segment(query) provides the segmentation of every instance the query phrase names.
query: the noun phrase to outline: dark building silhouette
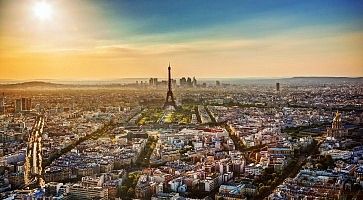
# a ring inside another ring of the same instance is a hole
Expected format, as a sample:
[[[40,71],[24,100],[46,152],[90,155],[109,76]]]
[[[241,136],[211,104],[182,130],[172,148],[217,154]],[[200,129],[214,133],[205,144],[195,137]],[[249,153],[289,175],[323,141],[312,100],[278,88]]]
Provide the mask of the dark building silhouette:
[[[149,85],[152,86],[157,86],[158,84],[158,78],[150,78],[149,81]]]
[[[182,77],[180,80],[180,86],[184,87],[187,83],[187,81],[185,77]]]
[[[174,108],[175,109],[176,109],[176,105],[174,97],[172,90],[172,86],[171,71],[170,63],[169,62],[168,73],[168,89],[167,93],[166,100],[163,107],[164,109],[170,107],[170,106]]]
[[[2,97],[0,103],[0,110],[1,114],[3,114],[4,116],[5,112],[5,93],[2,93]]]
[[[189,76],[187,79],[187,85],[188,87],[192,87],[193,83],[192,85],[192,80]]]
[[[15,112],[28,111],[32,110],[31,109],[31,99],[29,98],[19,98],[21,99],[16,99],[15,102]]]
[[[280,83],[276,83],[276,91],[280,91]]]
[[[149,80],[149,85],[154,85],[154,80],[155,79],[151,78]]]
[[[193,77],[193,82],[192,82],[194,87],[197,87],[197,81],[195,77]]]

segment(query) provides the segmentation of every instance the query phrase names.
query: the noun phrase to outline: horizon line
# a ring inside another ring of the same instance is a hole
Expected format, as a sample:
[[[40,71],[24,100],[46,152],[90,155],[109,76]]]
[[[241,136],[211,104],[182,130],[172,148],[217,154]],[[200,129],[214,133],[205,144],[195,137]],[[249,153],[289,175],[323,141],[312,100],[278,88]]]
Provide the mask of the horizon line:
[[[144,79],[157,78],[163,80],[163,79],[167,79],[167,77],[122,77],[118,78],[103,78],[99,79],[95,78],[77,78],[79,79],[73,78],[58,78],[60,79],[54,78],[45,78],[23,79],[0,79],[0,81],[6,81],[4,82],[11,81],[63,81],[73,81],[77,82],[90,81],[115,81],[119,80],[138,79]],[[260,76],[238,77],[206,77],[186,76],[183,76],[179,77],[175,77],[172,79],[179,79],[184,77],[185,78],[192,77],[190,78],[196,77],[196,79],[249,79],[282,79],[301,78],[357,78],[355,79],[363,78],[363,76],[283,76],[279,77],[273,76]]]

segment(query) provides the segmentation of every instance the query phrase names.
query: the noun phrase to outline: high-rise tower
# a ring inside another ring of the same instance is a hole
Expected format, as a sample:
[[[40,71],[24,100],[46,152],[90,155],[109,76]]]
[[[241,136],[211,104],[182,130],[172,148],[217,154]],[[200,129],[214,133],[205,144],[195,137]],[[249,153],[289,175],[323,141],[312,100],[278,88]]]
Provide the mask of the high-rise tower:
[[[280,89],[280,83],[278,81],[276,84],[276,91],[278,91],[279,93]]]
[[[0,103],[0,110],[1,114],[5,115],[5,94],[3,91],[2,96]]]
[[[163,107],[164,109],[170,107],[174,107],[172,108],[176,109],[176,105],[172,90],[172,86],[171,71],[170,63],[169,62],[168,71],[168,89],[167,93],[166,100]]]

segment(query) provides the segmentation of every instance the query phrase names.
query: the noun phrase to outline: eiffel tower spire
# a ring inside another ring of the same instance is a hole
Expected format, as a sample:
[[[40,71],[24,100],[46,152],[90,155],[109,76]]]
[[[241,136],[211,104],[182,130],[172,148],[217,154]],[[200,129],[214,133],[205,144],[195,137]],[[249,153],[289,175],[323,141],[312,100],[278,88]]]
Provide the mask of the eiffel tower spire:
[[[175,110],[176,109],[176,105],[174,97],[172,90],[172,85],[171,72],[171,68],[170,63],[169,61],[168,72],[168,89],[167,93],[166,100],[163,107],[164,109],[168,107],[168,106],[172,106]]]

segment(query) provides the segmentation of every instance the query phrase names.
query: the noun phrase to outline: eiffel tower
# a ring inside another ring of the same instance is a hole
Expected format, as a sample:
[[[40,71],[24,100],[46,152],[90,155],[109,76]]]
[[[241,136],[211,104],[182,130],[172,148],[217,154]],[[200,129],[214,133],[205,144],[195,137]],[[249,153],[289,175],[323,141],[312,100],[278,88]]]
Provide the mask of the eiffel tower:
[[[171,73],[171,69],[170,64],[169,62],[168,73],[168,89],[167,93],[166,100],[163,107],[165,109],[171,106],[172,107],[175,109],[177,108],[171,86],[172,84]]]

